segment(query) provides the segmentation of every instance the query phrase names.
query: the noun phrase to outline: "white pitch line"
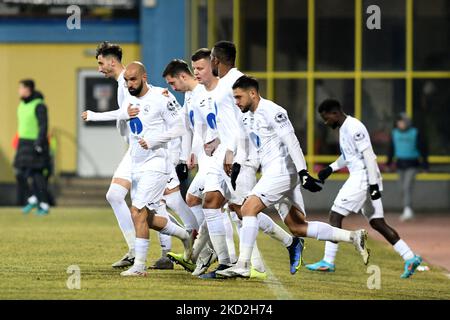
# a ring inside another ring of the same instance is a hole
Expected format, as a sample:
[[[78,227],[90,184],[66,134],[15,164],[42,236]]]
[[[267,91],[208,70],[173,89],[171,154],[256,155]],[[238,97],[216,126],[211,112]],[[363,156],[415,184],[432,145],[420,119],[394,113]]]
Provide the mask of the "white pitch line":
[[[277,300],[292,300],[293,298],[286,288],[282,285],[281,281],[276,277],[268,266],[265,262],[261,253],[260,251],[261,258],[265,266],[267,275],[268,275],[268,278],[264,281],[275,295],[277,298]]]

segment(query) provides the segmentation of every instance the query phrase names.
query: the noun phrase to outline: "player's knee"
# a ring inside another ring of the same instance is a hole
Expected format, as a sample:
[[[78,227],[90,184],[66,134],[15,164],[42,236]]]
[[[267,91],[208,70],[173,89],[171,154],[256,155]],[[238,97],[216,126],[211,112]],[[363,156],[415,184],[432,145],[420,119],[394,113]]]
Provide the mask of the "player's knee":
[[[221,202],[218,196],[214,193],[206,193],[203,205],[204,210],[205,209],[217,209],[221,208]]]
[[[331,226],[341,228],[342,226],[342,221],[344,217],[340,214],[336,212],[332,211],[330,211],[329,220],[329,222]]]
[[[374,218],[376,219],[371,219],[369,222],[372,228],[378,231],[382,231],[382,230],[386,229],[387,226],[384,219],[380,218]]]

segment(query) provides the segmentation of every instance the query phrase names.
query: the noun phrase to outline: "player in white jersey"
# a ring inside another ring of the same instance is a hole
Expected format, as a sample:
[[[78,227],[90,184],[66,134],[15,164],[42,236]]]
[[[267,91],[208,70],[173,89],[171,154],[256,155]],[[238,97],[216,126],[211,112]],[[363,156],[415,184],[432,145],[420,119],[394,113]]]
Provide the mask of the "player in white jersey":
[[[350,176],[340,190],[331,209],[329,219],[331,225],[341,228],[343,219],[352,212],[358,213],[361,209],[363,214],[369,221],[370,225],[382,235],[393,246],[395,250],[405,261],[404,271],[400,278],[409,278],[420,264],[422,260],[421,256],[415,255],[394,229],[386,223],[381,199],[382,181],[380,173],[367,129],[359,120],[344,113],[338,100],[328,99],[321,103],[318,110],[325,124],[333,129],[339,128],[339,141],[341,153],[340,157],[334,162],[319,172],[318,177],[323,183],[333,172],[345,167],[349,168]],[[332,272],[336,270],[334,262],[338,249],[338,244],[333,242],[326,242],[324,259],[314,264],[307,265],[308,269],[315,271],[323,271]]]
[[[228,268],[232,262],[227,246],[225,225],[221,209],[228,199],[230,210],[240,216],[240,208],[246,195],[256,183],[256,173],[259,163],[253,159],[249,159],[248,154],[238,150],[247,148],[241,113],[234,103],[232,88],[233,83],[243,74],[235,68],[236,48],[232,42],[226,41],[219,41],[214,46],[211,52],[211,64],[213,73],[217,73],[220,79],[214,93],[214,110],[207,115],[213,119],[217,126],[218,138],[211,142],[207,141],[205,150],[212,154],[214,160],[208,171],[204,190],[205,194],[203,207],[211,241],[219,261],[217,269],[200,277],[208,279],[216,277],[216,271]],[[260,214],[257,225],[265,232],[281,242],[287,247],[291,257],[296,256],[300,258],[300,252],[303,248],[298,238],[294,239],[265,214]],[[231,182],[233,158],[246,154],[241,160],[240,177],[235,189]],[[254,248],[253,271],[264,273],[264,266],[257,247]],[[295,261],[291,259],[291,265],[298,267],[300,260]]]
[[[255,79],[244,75],[233,84],[233,91],[237,106],[244,114],[250,111],[249,116],[255,118],[250,123],[247,133],[250,140],[257,147],[262,170],[262,176],[245,201],[241,209],[242,219],[242,236],[240,240],[240,253],[238,263],[234,266],[216,273],[225,277],[250,277],[250,260],[258,231],[257,216],[263,209],[280,202],[291,207],[282,218],[289,229],[295,236],[315,238],[319,240],[325,240],[342,241],[352,243],[362,256],[364,263],[368,264],[368,252],[366,246],[366,240],[367,234],[365,230],[349,231],[333,227],[325,223],[319,222],[306,222],[305,211],[299,184],[309,191],[314,192],[320,191],[321,187],[316,180],[309,175],[301,148],[285,109],[268,100],[261,98],[259,94],[259,84]]]
[[[128,149],[116,170],[114,174],[109,188],[106,197],[112,208],[117,219],[120,228],[130,250],[119,260],[111,265],[115,268],[121,268],[133,265],[135,255],[134,251],[135,231],[130,211],[125,200],[126,195],[131,187],[131,161]],[[89,110],[82,113],[82,119],[86,121],[105,121],[116,120],[121,135],[128,139],[128,131],[126,122],[117,119],[121,111],[121,107],[124,100],[129,94],[125,84],[124,76],[125,68],[121,62],[122,56],[122,50],[120,46],[106,42],[102,42],[97,48],[96,53],[96,57],[98,64],[98,70],[108,78],[113,78],[118,82],[117,95],[118,109],[113,111],[97,113]]]
[[[129,137],[132,172],[132,190],[131,194],[132,202],[131,212],[136,232],[135,249],[136,256],[133,266],[120,274],[124,276],[146,276],[145,266],[149,242],[149,227],[164,234],[178,237],[183,243],[185,250],[185,258],[189,260],[192,249],[192,232],[188,232],[164,216],[153,214],[161,208],[161,201],[172,167],[168,153],[167,142],[182,135],[178,134],[169,137],[166,133],[169,128],[180,126],[180,117],[171,99],[161,94],[162,88],[153,87],[147,84],[147,75],[144,66],[139,62],[133,62],[127,66],[124,76],[129,92],[131,96],[126,98],[123,104],[127,111],[122,114],[123,118],[127,119],[131,109],[138,109],[138,116],[134,117],[129,121],[130,131]]]
[[[190,187],[187,194],[187,199],[189,199],[190,203],[195,202],[193,206],[195,215],[200,226],[204,221],[204,215],[201,207],[203,184],[201,178],[207,166],[208,158],[204,152],[200,136],[204,134],[216,137],[215,129],[207,128],[205,123],[201,124],[201,109],[207,109],[203,106],[200,110],[200,102],[205,103],[206,97],[205,98],[206,91],[203,85],[199,84],[190,70],[188,65],[185,61],[178,59],[174,59],[165,68],[163,75],[166,81],[175,91],[185,93],[185,100],[182,112],[184,112],[188,120],[189,130],[189,134],[194,137],[191,144],[187,144],[184,144],[183,152],[190,155],[188,163],[189,169],[192,169],[198,158],[198,163],[200,170]],[[193,272],[196,266],[195,263],[201,252],[198,250],[193,252],[192,257],[194,264],[183,260],[183,255],[178,255],[172,252],[168,253],[168,257],[175,262],[180,264],[187,270]],[[205,249],[204,260],[211,260],[211,250]],[[196,144],[193,148],[192,144]],[[195,185],[194,189],[192,185]]]

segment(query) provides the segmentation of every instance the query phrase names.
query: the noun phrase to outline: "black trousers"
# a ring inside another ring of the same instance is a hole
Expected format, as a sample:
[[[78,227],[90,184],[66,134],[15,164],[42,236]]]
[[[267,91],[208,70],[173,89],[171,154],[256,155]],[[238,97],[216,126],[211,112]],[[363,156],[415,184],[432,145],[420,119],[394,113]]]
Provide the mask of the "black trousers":
[[[48,177],[45,177],[43,173],[44,169],[25,168],[16,169],[17,193],[17,201],[19,205],[24,205],[27,203],[27,199],[32,195],[36,196],[39,202],[49,203],[48,181]],[[31,181],[31,189],[30,186],[30,179]]]

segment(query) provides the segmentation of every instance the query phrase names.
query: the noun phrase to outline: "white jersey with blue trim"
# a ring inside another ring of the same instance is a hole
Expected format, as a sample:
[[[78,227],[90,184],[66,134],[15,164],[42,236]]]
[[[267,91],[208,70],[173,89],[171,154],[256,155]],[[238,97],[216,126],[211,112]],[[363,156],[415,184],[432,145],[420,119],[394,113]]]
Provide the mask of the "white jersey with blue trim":
[[[127,109],[129,104],[139,109],[139,113],[137,117],[130,119],[129,124],[130,132],[129,136],[130,144],[130,153],[132,161],[132,173],[147,171],[156,171],[169,174],[173,168],[169,156],[167,143],[146,150],[139,145],[139,140],[158,135],[164,132],[175,124],[179,120],[178,113],[180,108],[174,97],[167,94],[165,89],[148,85],[149,91],[142,97],[129,96],[125,99],[122,106]]]
[[[370,136],[364,124],[360,120],[348,115],[339,130],[339,142],[341,153],[346,165],[351,173],[357,172],[363,170],[367,170],[363,155],[364,150],[371,146]],[[379,169],[377,167],[378,176],[382,176],[379,173]]]
[[[215,120],[217,124],[217,128],[222,148],[233,151],[236,155],[238,145],[238,141],[240,134],[243,130],[242,117],[241,112],[235,103],[232,87],[236,80],[244,74],[235,68],[231,68],[224,77],[220,78],[214,94],[215,107],[216,115]]]
[[[192,151],[197,157],[199,168],[208,167],[211,157],[207,156],[203,147],[204,144],[213,140],[218,137],[216,118],[216,111],[214,104],[214,98],[213,98],[215,90],[208,91],[203,85],[198,84],[193,91],[186,93],[185,100],[186,112],[188,113],[189,125],[193,133]]]
[[[283,174],[289,170],[295,172],[295,166],[290,155],[287,147],[282,141],[281,137],[294,132],[294,129],[289,119],[285,109],[271,101],[261,98],[258,107],[254,113],[250,111],[244,114],[247,118],[247,124],[245,128],[250,140],[257,152],[257,156],[260,162],[263,174],[267,172]]]

